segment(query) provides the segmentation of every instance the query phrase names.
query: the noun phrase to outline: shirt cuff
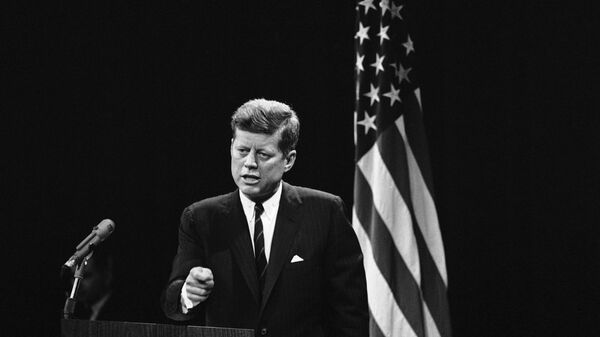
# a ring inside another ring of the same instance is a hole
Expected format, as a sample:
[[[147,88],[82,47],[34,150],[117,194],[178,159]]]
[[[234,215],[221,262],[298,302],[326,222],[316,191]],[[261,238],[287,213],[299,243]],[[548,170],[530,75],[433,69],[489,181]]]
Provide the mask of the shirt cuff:
[[[186,284],[184,283],[182,287],[181,294],[181,301],[182,313],[187,314],[189,310],[199,303],[195,303],[191,300],[188,297],[188,295],[186,289]]]

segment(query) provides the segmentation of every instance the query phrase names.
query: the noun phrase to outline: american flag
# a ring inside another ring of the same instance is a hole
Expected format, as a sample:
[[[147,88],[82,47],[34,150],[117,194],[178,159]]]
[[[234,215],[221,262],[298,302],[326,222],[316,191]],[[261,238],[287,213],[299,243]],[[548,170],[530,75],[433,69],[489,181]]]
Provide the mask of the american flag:
[[[370,336],[451,336],[449,312],[446,293],[447,279],[444,250],[433,197],[433,189],[425,133],[423,128],[421,102],[417,72],[415,68],[416,52],[411,33],[411,21],[406,18],[405,0],[362,0],[357,2],[357,17],[355,41],[356,63],[356,109],[354,113],[356,156],[353,217],[353,227],[359,239],[364,256],[370,311]]]

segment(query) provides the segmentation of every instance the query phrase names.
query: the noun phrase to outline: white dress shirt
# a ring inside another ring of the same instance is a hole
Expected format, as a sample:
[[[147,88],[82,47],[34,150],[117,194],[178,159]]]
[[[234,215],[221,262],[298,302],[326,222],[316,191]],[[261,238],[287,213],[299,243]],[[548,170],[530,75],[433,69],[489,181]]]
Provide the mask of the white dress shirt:
[[[270,252],[276,219],[280,202],[282,191],[282,183],[280,182],[277,190],[274,195],[262,203],[264,211],[261,217],[263,228],[264,243],[266,260],[269,261]],[[255,251],[253,236],[254,236],[255,219],[254,218],[255,214],[254,209],[256,203],[252,201],[240,191],[240,197],[243,208],[248,224],[249,232],[253,247],[253,251]]]

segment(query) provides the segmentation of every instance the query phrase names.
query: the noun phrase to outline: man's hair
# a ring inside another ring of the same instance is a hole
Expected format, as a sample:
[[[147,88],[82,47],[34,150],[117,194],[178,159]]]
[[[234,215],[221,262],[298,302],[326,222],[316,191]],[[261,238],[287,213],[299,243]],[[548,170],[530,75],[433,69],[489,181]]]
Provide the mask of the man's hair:
[[[279,132],[280,138],[278,146],[285,156],[295,148],[299,139],[300,123],[298,117],[291,107],[283,103],[272,100],[260,99],[254,99],[245,103],[234,112],[231,119],[231,126],[234,138],[237,129],[249,132],[272,135]]]

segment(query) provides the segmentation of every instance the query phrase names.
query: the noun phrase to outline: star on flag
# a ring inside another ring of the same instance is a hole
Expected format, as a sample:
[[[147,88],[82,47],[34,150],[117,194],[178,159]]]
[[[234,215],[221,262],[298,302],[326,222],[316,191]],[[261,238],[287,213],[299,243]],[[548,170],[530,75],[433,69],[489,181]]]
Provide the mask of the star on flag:
[[[373,63],[369,65],[373,67],[376,69],[376,75],[378,75],[379,71],[384,71],[383,62],[385,55],[384,55],[380,57],[378,53],[376,55],[376,61]]]
[[[387,32],[389,28],[389,25],[384,27],[383,25],[380,25],[380,32],[376,35],[380,37],[380,44],[382,44],[385,39],[389,40],[389,36],[388,36]]]
[[[399,84],[402,84],[402,81],[405,80],[410,83],[411,82],[408,76],[409,72],[413,69],[411,68],[405,69],[400,61],[398,64],[392,63],[389,65],[395,68],[394,74],[398,77]]]
[[[359,5],[363,6],[365,10],[365,14],[368,14],[369,9],[371,8],[374,10],[376,10],[376,8],[373,3],[373,0],[364,0],[359,2]]]
[[[392,18],[397,18],[401,20],[403,20],[403,19],[400,13],[403,7],[402,5],[398,6],[397,6],[392,2],[391,12]]]
[[[379,4],[380,8],[381,8],[382,12],[381,16],[383,17],[385,15],[386,11],[391,11],[389,5],[389,0],[381,0]]]
[[[378,87],[374,87],[373,84],[370,84],[370,91],[362,95],[366,96],[370,98],[370,105],[372,106],[374,102],[375,101],[380,102],[379,93],[379,89]]]
[[[369,130],[372,129],[376,131],[377,129],[376,125],[375,124],[376,114],[372,115],[374,116],[369,116],[368,112],[364,111],[364,119],[356,123],[364,126],[365,135],[368,134]]]
[[[356,58],[356,65],[357,73],[360,73],[360,71],[364,71],[363,62],[365,56],[363,55],[362,57],[357,51]]]
[[[361,22],[360,24],[359,22],[359,31],[356,33],[355,38],[359,38],[360,40],[360,44],[362,44],[364,39],[370,39],[368,35],[368,32],[370,28],[369,26],[364,27]]]
[[[401,89],[396,89],[392,83],[391,86],[391,87],[389,92],[383,94],[383,96],[385,96],[389,98],[390,100],[390,107],[392,107],[394,105],[395,101],[401,102],[401,100],[399,96],[400,90]]]
[[[406,55],[408,55],[412,50],[414,53],[414,48],[412,40],[411,40],[409,35],[407,35],[407,40],[406,42],[402,44],[406,49]]]

